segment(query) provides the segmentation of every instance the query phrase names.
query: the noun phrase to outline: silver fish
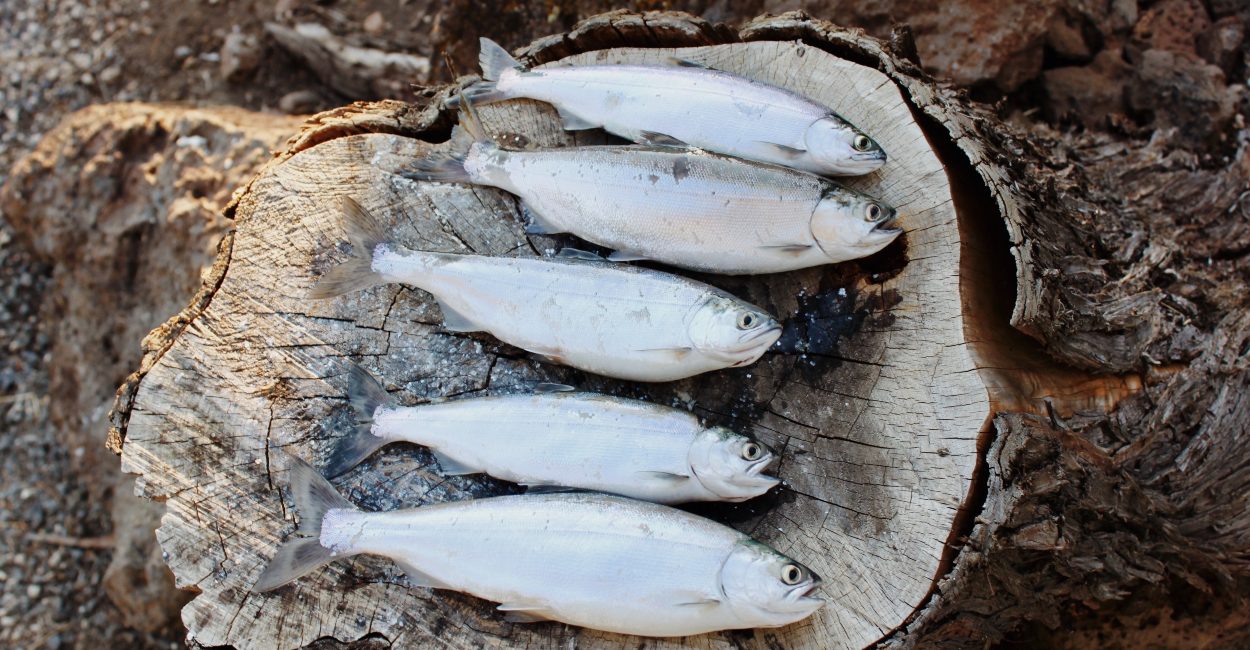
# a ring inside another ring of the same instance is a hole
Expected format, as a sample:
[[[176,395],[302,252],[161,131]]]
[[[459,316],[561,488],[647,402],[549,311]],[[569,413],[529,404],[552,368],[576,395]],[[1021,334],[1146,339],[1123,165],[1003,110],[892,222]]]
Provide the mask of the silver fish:
[[[826,107],[793,92],[733,74],[677,60],[675,65],[586,65],[550,67],[530,72],[493,41],[482,37],[480,58],[483,80],[466,88],[461,95],[471,101],[485,103],[525,97],[555,105],[567,130],[598,128],[639,143],[688,145],[741,158],[783,165],[823,175],[862,175],[876,170],[886,162],[886,154],[874,140]],[[447,104],[459,105],[459,96]]]
[[[497,603],[509,620],[520,622],[552,620],[606,631],[647,636],[685,636],[727,629],[781,626],[804,619],[822,606],[824,601],[811,595],[822,584],[818,576],[805,566],[731,528],[667,506],[593,493],[506,496],[448,503],[383,513],[361,512],[344,499],[308,465],[293,460],[291,490],[299,518],[298,536],[285,542],[252,588],[255,593],[276,589],[334,560],[361,554],[380,555],[394,560],[417,586],[465,592]]]
[[[700,501],[743,501],[765,493],[780,481],[761,473],[775,458],[770,449],[752,438],[721,427],[706,427],[690,412],[641,401],[591,393],[557,392],[547,389],[539,393],[473,398],[407,407],[398,406],[374,377],[355,365],[350,372],[349,394],[359,425],[340,439],[324,470],[329,477],[345,473],[386,443],[406,441],[433,449],[444,474],[485,473],[497,478],[530,486],[532,491],[558,486],[600,491],[666,504]]]
[[[881,250],[902,232],[893,226],[895,210],[884,203],[805,172],[698,151],[667,147],[580,147],[530,151],[507,151],[490,141],[470,109],[464,112],[447,151],[416,161],[405,176],[422,181],[463,182],[499,188],[519,196],[531,221],[528,232],[543,234],[570,232],[584,239],[617,250],[608,258],[615,261],[649,259],[688,269],[725,274],[774,273],[860,258]]]
[[[385,283],[405,283],[431,292],[442,307],[445,329],[458,332],[485,331],[510,344],[544,356],[553,361],[598,374],[637,381],[673,381],[708,371],[754,363],[780,336],[781,326],[764,311],[708,285],[665,273],[604,262],[538,258],[509,258],[416,251],[391,243],[374,218],[351,199],[342,200],[345,228],[353,247],[353,258],[328,272],[312,289],[311,298],[325,298]]]

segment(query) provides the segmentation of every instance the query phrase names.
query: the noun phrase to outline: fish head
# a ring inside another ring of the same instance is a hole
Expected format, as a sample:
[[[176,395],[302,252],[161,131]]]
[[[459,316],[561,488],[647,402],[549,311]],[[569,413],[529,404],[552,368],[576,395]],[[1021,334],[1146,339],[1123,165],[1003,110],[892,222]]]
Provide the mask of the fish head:
[[[835,115],[828,115],[811,123],[804,135],[805,148],[812,160],[828,174],[839,175],[861,175],[874,171],[886,163],[886,154],[874,140],[849,123]]]
[[[845,188],[835,187],[826,192],[812,214],[810,226],[812,235],[820,248],[832,263],[865,257],[879,251],[896,239],[903,229],[895,227],[896,210],[885,203],[863,194]]]
[[[761,543],[745,538],[734,546],[720,573],[721,588],[735,614],[751,627],[776,627],[802,620],[822,607],[825,601],[811,594],[821,586],[821,578],[804,565]]]
[[[692,347],[701,354],[730,366],[740,366],[753,363],[780,337],[782,326],[771,316],[759,308],[727,295],[714,295],[696,308],[688,321],[688,334]]]
[[[698,434],[691,445],[688,460],[693,474],[705,489],[725,501],[739,502],[761,495],[780,482],[777,478],[761,474],[776,458],[775,454],[765,445],[750,437],[722,427],[709,427]]]

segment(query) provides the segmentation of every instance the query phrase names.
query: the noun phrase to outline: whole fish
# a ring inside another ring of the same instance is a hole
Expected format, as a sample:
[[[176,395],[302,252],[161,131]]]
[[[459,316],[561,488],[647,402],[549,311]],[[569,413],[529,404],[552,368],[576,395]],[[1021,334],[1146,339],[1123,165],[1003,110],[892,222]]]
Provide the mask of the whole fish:
[[[661,272],[605,262],[539,258],[509,258],[416,251],[389,242],[379,224],[352,199],[342,199],[345,229],[353,246],[353,258],[329,271],[312,289],[312,298],[325,298],[393,281],[415,286],[433,294],[442,308],[445,329],[458,332],[486,331],[505,342],[561,363],[602,375],[638,381],[672,381],[712,370],[753,364],[780,336],[781,326],[764,311],[711,286]]]
[[[892,226],[896,211],[884,203],[805,172],[693,150],[665,147],[612,146],[563,148],[532,151],[507,151],[491,142],[468,107],[447,151],[419,160],[404,175],[415,180],[461,182],[496,187],[519,196],[531,222],[527,231],[542,234],[569,232],[594,243],[617,250],[608,258],[615,261],[649,259],[688,269],[726,274],[772,273],[861,258],[881,250],[902,232]]]
[[[688,145],[741,158],[782,165],[823,175],[860,175],[874,171],[886,163],[886,154],[875,141],[825,106],[790,91],[743,77],[678,60],[672,65],[579,65],[527,70],[495,42],[482,37],[479,59],[483,80],[467,87],[461,95],[471,101],[485,103],[525,97],[555,105],[567,130],[598,128],[639,143]],[[454,106],[460,102],[459,96],[447,103]]]
[[[781,626],[804,619],[822,606],[824,600],[811,596],[822,580],[805,566],[731,528],[667,506],[596,493],[571,493],[507,496],[454,502],[383,513],[361,512],[344,499],[307,464],[293,460],[291,490],[299,520],[298,535],[282,545],[253,588],[254,593],[276,589],[332,561],[360,554],[380,555],[394,560],[417,586],[465,592],[497,603],[512,622],[552,620],[606,631],[647,636],[685,636],[727,629]]]
[[[359,423],[355,430],[342,437],[324,470],[329,477],[345,473],[386,443],[406,441],[433,449],[444,474],[484,473],[505,480],[530,486],[532,491],[559,486],[607,492],[659,503],[706,501],[743,501],[763,494],[780,481],[760,473],[775,459],[770,449],[752,438],[721,427],[706,427],[690,412],[641,401],[590,393],[552,392],[473,398],[408,407],[398,406],[375,378],[355,365],[349,373],[349,395]]]

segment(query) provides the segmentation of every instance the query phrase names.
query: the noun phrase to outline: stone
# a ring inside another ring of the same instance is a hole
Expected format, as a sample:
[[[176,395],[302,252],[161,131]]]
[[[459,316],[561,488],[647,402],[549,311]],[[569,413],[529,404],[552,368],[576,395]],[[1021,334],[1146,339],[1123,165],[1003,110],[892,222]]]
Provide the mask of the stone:
[[[373,34],[377,34],[383,31],[386,26],[386,21],[381,12],[375,11],[367,16],[364,20],[362,24],[363,29],[368,33]]]
[[[1087,15],[1075,12],[1063,11],[1055,14],[1050,23],[1046,38],[1046,44],[1052,52],[1064,61],[1088,62],[1102,46],[1102,36]]]
[[[1225,135],[1236,107],[1237,87],[1226,87],[1224,73],[1217,67],[1204,62],[1196,56],[1162,49],[1151,49],[1143,53],[1128,88],[1127,98],[1129,107],[1141,117],[1153,123],[1154,128],[1178,128],[1181,144],[1189,143],[1195,146]]]
[[[1122,51],[1117,48],[1101,51],[1090,65],[1061,67],[1045,71],[1043,75],[1043,85],[1046,95],[1046,109],[1052,119],[1064,122],[1078,122],[1088,127],[1104,126],[1109,115],[1125,112],[1125,80],[1131,72],[1130,66],[1123,60]]]
[[[252,72],[259,65],[261,58],[261,51],[258,41],[254,36],[235,31],[227,35],[219,52],[221,77],[229,81],[236,81],[244,78]]]
[[[1209,28],[1200,34],[1197,40],[1197,52],[1203,59],[1221,69],[1227,77],[1231,77],[1243,55],[1243,45],[1246,34],[1246,25],[1242,20],[1234,16],[1228,16],[1217,21]]]
[[[305,89],[290,92],[279,99],[279,108],[284,114],[299,115],[312,113],[325,104],[325,100],[317,92]]]
[[[118,607],[127,626],[146,632],[155,632],[178,620],[179,610],[193,595],[175,588],[172,574],[164,562],[154,531],[165,509],[163,504],[134,496],[134,479],[126,478],[119,487],[111,507],[116,545],[112,560],[104,575],[103,586],[111,601]]]
[[[1153,7],[1143,14],[1133,30],[1132,37],[1135,44],[1142,49],[1154,49],[1194,54],[1195,50],[1195,40],[1197,35],[1207,29],[1212,22],[1200,0],[1166,0]]]

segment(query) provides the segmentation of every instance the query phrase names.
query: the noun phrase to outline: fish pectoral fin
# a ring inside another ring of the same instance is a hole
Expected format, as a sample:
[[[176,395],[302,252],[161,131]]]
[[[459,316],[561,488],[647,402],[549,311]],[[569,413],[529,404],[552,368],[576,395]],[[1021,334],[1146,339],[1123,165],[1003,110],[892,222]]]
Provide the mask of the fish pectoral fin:
[[[412,585],[419,587],[424,587],[434,589],[442,589],[455,590],[451,586],[425,573],[410,563],[400,560],[393,560],[406,575]]]
[[[506,613],[505,620],[516,623],[532,623],[552,620],[550,608],[544,605],[520,603],[501,603],[496,609]]]
[[[547,235],[568,232],[565,228],[556,224],[528,206],[528,204],[521,202],[521,211],[527,222],[525,229],[526,234]]]
[[[638,352],[646,352],[659,353],[671,355],[672,358],[679,361],[684,359],[693,351],[693,347],[676,347],[672,348],[654,348],[635,350]]]
[[[669,135],[653,131],[641,130],[639,133],[639,141],[643,144],[655,146],[678,147],[686,147],[690,146],[686,142]]]
[[[591,252],[571,247],[563,247],[556,255],[557,258],[566,259],[574,259],[584,261],[594,261],[601,262],[605,261],[603,257]]]
[[[708,69],[713,69],[706,65],[696,62],[690,60],[677,57],[669,57],[667,60],[669,64],[681,67]]]
[[[482,331],[484,328],[474,322],[468,317],[457,311],[441,300],[438,303],[443,314],[443,326],[445,330],[452,332],[469,332]]]
[[[635,473],[646,479],[655,480],[674,484],[684,482],[693,477],[686,474],[681,474],[663,471],[639,471]]]
[[[434,451],[433,454],[440,468],[442,474],[449,476],[454,476],[475,474],[482,473],[483,470],[471,467],[444,454],[438,451]]]
[[[563,107],[557,106],[557,111],[562,121],[564,130],[572,131],[594,129],[600,126],[572,113]]]
[[[607,260],[613,262],[645,261],[651,258],[649,258],[641,255],[620,251],[614,251],[608,255]]]
[[[576,391],[576,388],[572,386],[564,384],[547,382],[543,382],[534,386],[533,391],[536,394],[544,394],[570,392]]]
[[[676,606],[683,607],[712,607],[720,605],[723,602],[719,599],[708,597],[705,598],[683,602],[676,603]]]
[[[814,247],[810,244],[779,244],[773,245],[760,246],[761,249],[797,255],[806,251]]]
[[[806,149],[792,147],[775,143],[763,141],[756,141],[761,145],[772,150],[778,155],[786,159],[794,159],[806,153]]]

